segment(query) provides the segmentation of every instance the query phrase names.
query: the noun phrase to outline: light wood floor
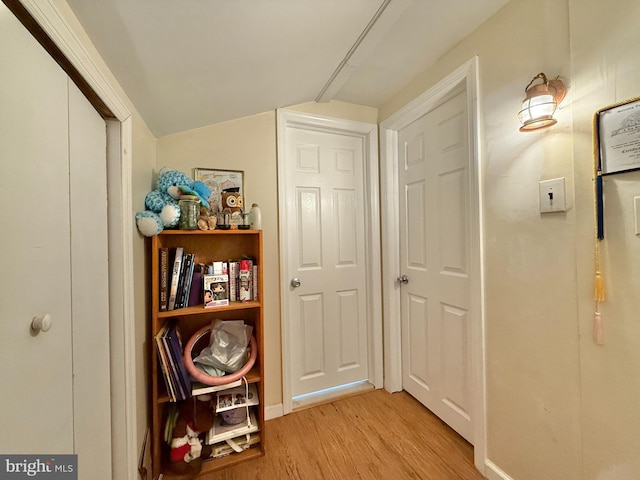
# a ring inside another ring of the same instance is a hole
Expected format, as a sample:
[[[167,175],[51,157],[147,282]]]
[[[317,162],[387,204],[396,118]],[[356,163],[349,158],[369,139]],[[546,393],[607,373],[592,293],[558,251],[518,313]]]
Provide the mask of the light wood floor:
[[[473,466],[473,447],[405,392],[390,394],[383,390],[376,390],[321,405],[268,421],[266,425],[266,456],[210,474],[207,480],[385,480],[423,479],[428,480],[475,480],[484,478]]]

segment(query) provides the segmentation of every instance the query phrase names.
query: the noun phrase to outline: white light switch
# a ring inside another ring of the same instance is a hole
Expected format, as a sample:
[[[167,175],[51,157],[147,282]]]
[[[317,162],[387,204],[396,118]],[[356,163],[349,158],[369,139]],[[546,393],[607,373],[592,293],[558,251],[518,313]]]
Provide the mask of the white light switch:
[[[540,212],[545,213],[566,211],[565,190],[565,177],[541,181],[539,181],[540,208]]]

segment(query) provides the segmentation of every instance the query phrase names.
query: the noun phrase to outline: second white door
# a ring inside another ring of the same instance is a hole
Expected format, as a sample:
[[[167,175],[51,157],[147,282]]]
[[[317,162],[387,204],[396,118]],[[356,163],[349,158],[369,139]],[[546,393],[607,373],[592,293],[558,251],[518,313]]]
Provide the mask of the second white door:
[[[407,276],[409,282],[401,286],[402,346],[403,387],[466,439],[472,442],[473,422],[471,414],[471,388],[470,321],[470,262],[469,153],[467,100],[466,93],[461,93],[399,131],[398,140],[400,211],[400,273]]]
[[[367,293],[365,232],[364,141],[362,137],[288,127],[285,155],[280,156],[286,164],[279,167],[284,171],[288,197],[281,213],[281,222],[286,222],[288,291],[288,358],[291,379],[290,392],[292,397],[368,379]]]

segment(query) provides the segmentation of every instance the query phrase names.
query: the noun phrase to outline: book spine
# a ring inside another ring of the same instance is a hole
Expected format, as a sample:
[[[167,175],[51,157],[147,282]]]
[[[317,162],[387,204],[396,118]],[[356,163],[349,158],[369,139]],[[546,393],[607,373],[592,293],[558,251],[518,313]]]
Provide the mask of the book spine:
[[[167,338],[169,349],[175,365],[176,378],[182,395],[181,400],[183,400],[190,397],[192,389],[190,376],[186,369],[183,359],[183,351],[180,333],[179,334],[178,326],[174,324],[168,331]]]
[[[189,305],[190,297],[190,293],[191,289],[195,266],[195,254],[190,254],[190,258],[189,267],[187,274],[186,282],[184,290],[183,300],[182,307],[188,307]]]
[[[237,289],[238,267],[238,262],[230,259],[229,264],[229,301],[238,301]]]
[[[200,264],[194,271],[192,278],[190,290],[189,295],[189,301],[188,306],[194,306],[203,303],[203,275]]]
[[[252,268],[252,298],[255,302],[259,300],[258,287],[259,282],[258,281],[258,266],[254,264]]]
[[[169,299],[168,310],[172,310],[175,308],[175,304],[179,279],[181,270],[183,251],[183,247],[177,247],[175,253],[175,257],[172,272],[172,276],[170,292]]]
[[[159,283],[159,311],[166,311],[168,307],[169,287],[169,249],[166,247],[161,247],[159,254],[159,263],[160,261],[159,270],[160,274]]]
[[[184,253],[183,258],[183,263],[181,268],[181,272],[180,279],[178,285],[178,289],[175,308],[181,308],[185,307],[185,298],[186,292],[188,285],[189,277],[191,270],[191,263],[193,258],[193,254],[188,253]]]

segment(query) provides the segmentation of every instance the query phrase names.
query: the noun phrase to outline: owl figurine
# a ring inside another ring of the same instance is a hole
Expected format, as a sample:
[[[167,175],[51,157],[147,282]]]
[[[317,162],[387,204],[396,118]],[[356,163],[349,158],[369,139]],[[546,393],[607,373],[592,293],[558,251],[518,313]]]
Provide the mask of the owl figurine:
[[[222,206],[221,210],[224,211],[228,209],[232,214],[238,212],[242,212],[243,208],[243,199],[239,192],[222,192]]]

